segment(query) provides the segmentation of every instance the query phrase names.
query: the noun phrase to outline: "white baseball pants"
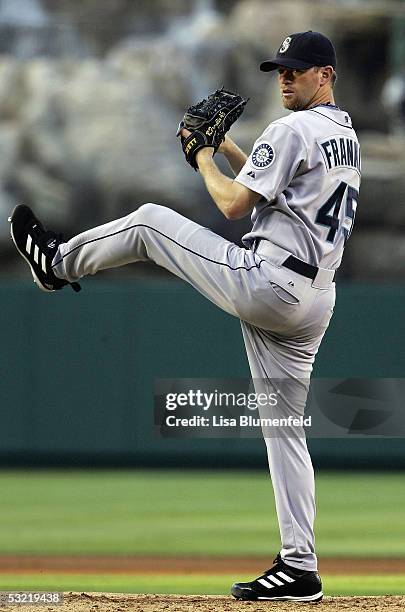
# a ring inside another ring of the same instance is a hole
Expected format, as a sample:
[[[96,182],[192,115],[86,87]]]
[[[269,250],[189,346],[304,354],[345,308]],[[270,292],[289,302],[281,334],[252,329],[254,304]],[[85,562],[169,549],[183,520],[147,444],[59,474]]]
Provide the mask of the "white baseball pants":
[[[98,271],[134,262],[151,260],[189,283],[212,302],[241,321],[243,336],[253,379],[277,379],[308,380],[312,371],[314,359],[332,314],[335,298],[335,287],[331,279],[317,283],[285,268],[280,264],[290,254],[262,240],[256,252],[238,246],[167,208],[153,204],[146,204],[127,216],[84,232],[61,245],[53,261],[55,275],[71,282]],[[314,539],[315,501],[314,474],[304,435],[302,431],[265,438],[281,536],[281,556],[286,563],[298,569],[312,571],[317,569]],[[291,409],[294,416],[303,414],[305,406],[302,395]]]

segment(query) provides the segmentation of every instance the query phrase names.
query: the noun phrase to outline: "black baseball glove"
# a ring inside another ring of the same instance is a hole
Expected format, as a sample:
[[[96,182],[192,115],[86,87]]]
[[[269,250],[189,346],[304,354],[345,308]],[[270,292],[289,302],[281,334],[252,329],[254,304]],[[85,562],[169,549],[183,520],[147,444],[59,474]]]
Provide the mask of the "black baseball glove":
[[[241,115],[248,100],[237,94],[221,88],[210,94],[207,98],[188,108],[182,120],[179,125],[177,135],[180,135],[181,129],[185,128],[192,133],[187,137],[181,137],[182,147],[187,161],[195,170],[199,169],[196,160],[196,155],[199,150],[205,147],[213,147],[215,153],[225,137],[225,135],[232,125]]]

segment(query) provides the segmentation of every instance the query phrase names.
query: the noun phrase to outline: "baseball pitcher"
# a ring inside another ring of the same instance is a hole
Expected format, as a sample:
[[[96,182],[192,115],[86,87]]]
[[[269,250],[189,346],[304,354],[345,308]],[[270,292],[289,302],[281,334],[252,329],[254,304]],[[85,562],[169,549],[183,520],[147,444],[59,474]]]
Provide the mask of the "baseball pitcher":
[[[188,282],[211,301],[240,320],[252,377],[256,380],[284,379],[295,381],[309,380],[316,354],[331,317],[335,301],[335,274],[354,223],[360,180],[360,147],[348,113],[335,105],[333,92],[336,76],[336,55],[331,41],[320,33],[309,31],[289,35],[284,39],[274,59],[264,61],[259,68],[264,72],[277,71],[282,104],[293,113],[271,123],[257,139],[248,157],[226,134],[243,110],[247,100],[226,90],[218,90],[186,112],[178,131],[187,162],[201,173],[208,191],[220,211],[230,220],[251,214],[252,228],[243,238],[244,249],[234,244],[163,206],[147,203],[125,217],[86,231],[65,242],[59,235],[46,230],[27,206],[17,206],[10,217],[12,238],[19,252],[29,265],[37,286],[45,291],[59,290],[69,284],[78,292],[80,277],[133,262],[151,260]],[[292,435],[265,436],[281,537],[281,549],[270,569],[251,582],[233,584],[231,592],[234,597],[246,600],[289,600],[314,602],[322,599],[322,584],[318,574],[314,540],[315,498],[313,469],[303,432],[299,431]],[[219,170],[214,160],[216,152],[225,155],[235,175],[231,179]],[[290,408],[295,415],[303,414],[306,402],[296,401]]]

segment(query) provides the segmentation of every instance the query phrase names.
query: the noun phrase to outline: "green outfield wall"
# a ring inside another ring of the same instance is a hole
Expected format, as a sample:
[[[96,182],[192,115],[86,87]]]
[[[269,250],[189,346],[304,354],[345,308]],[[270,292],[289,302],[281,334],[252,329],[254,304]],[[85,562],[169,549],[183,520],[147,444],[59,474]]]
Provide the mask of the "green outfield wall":
[[[153,385],[156,378],[227,378],[248,377],[249,373],[238,321],[220,311],[185,284],[178,281],[112,281],[85,279],[80,295],[68,290],[46,296],[27,282],[2,282],[0,289],[2,308],[1,324],[0,461],[1,465],[147,465],[196,467],[231,466],[239,467],[264,466],[266,462],[263,440],[217,439],[162,440],[153,430]],[[403,377],[405,373],[404,339],[405,335],[404,310],[405,287],[343,285],[339,287],[334,317],[318,356],[315,375],[327,377]],[[356,439],[350,440],[309,440],[316,467],[343,468],[405,468],[405,444],[403,439]]]

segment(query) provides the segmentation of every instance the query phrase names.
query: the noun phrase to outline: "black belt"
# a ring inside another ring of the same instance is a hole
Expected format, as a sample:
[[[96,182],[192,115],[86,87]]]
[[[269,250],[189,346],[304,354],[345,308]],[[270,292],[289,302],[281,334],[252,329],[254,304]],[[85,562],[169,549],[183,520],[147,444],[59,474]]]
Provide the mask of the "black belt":
[[[319,268],[303,261],[291,255],[281,264],[285,267],[303,276],[314,280],[318,274]]]

